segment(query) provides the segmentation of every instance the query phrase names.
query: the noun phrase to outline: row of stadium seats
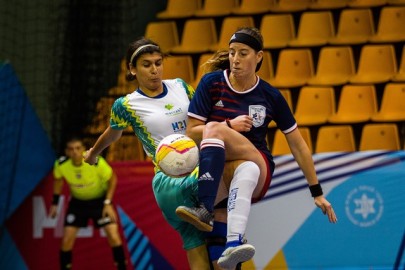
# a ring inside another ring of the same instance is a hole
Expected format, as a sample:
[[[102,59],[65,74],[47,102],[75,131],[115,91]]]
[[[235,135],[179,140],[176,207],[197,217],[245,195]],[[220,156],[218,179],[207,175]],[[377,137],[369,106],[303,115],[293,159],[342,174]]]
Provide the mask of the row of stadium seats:
[[[400,144],[401,142],[397,124],[393,123],[367,123],[361,129],[361,133],[358,145],[357,145],[354,131],[352,125],[324,125],[319,128],[315,140],[312,140],[311,133],[311,129],[307,127],[300,127],[299,129],[311,152],[316,153],[341,151],[348,152],[374,150],[387,150],[396,151],[402,149]],[[274,134],[274,138],[271,144],[271,150],[273,155],[283,155],[291,153],[284,135],[280,130],[276,130]]]
[[[337,98],[337,93],[333,87],[326,86],[304,86],[299,90],[298,97],[295,105],[292,101],[290,89],[282,89],[280,90],[293,112],[299,126],[308,126],[330,124],[350,124],[370,122],[396,122],[405,121],[405,84],[390,83],[385,85],[384,92],[383,90],[381,104],[378,104],[375,86],[371,84],[369,85],[344,85],[341,90],[339,98]],[[270,127],[275,127],[275,124],[270,124]]]
[[[405,93],[405,32],[399,30],[405,25],[405,0],[399,0],[266,0],[221,0],[220,6],[216,0],[197,0],[198,12],[188,6],[187,12],[180,12],[181,16],[157,16],[156,20],[147,24],[144,35],[159,43],[163,49],[171,54],[164,62],[164,79],[181,77],[195,88],[203,73],[201,64],[207,61],[218,48],[228,48],[228,37],[240,26],[255,26],[261,29],[265,42],[264,60],[258,75],[278,88],[289,104],[299,124],[299,128],[312,153],[335,151],[359,151],[375,149],[395,150],[404,149]],[[86,131],[91,139],[102,133],[108,124],[111,105],[115,98],[134,91],[138,85],[125,81],[126,68],[123,60],[116,87],[109,89],[109,96],[102,98],[97,106],[98,113]],[[129,128],[120,139],[107,150],[106,156],[107,160],[147,160],[141,145]],[[291,153],[284,138],[273,122],[269,127],[268,142],[273,155],[281,155]],[[176,1],[184,6],[193,5],[194,0],[168,0],[168,8]],[[210,31],[190,27],[203,21]],[[271,11],[269,7],[273,5],[283,5],[285,9]],[[326,33],[330,29],[328,38],[321,39],[321,33]],[[183,46],[190,37],[194,44]],[[288,11],[287,6],[296,8]],[[234,6],[227,10],[227,4]],[[207,15],[216,9],[217,13]]]
[[[385,83],[391,81],[404,81],[405,77],[405,45],[402,51],[402,59],[398,68],[398,65],[394,45],[390,44],[368,44],[362,46],[357,63],[356,64],[351,46],[341,46],[335,47],[323,46],[320,51],[317,65],[314,64],[312,51],[308,48],[294,49],[284,49],[280,51],[275,72],[275,76],[268,81],[276,87],[297,87],[308,84],[313,85],[337,85],[347,83]]]
[[[335,99],[337,95],[334,88],[329,86],[304,86],[299,90],[297,102],[293,105],[291,90],[285,89],[280,90],[294,114],[299,126],[309,126],[329,124],[350,124],[372,122],[398,122],[405,121],[405,84],[390,83],[385,85],[381,103],[382,104],[378,104],[375,86],[371,84],[367,85],[352,85],[348,84],[343,86],[338,100]],[[113,97],[102,97],[97,104],[97,109],[98,113],[93,120],[93,122],[86,131],[86,133],[93,134],[100,134],[107,128],[109,119],[109,111],[115,98]],[[269,127],[271,128],[276,127],[273,121]]]
[[[345,9],[340,12],[337,31],[335,25],[332,11],[310,11],[302,13],[297,27],[294,23],[293,13],[277,14],[268,14],[263,16],[259,25],[255,25],[253,16],[230,16],[223,18],[220,29],[216,29],[215,18],[193,19],[188,19],[185,23],[181,38],[179,38],[179,28],[175,20],[163,21],[155,21],[148,23],[145,33],[145,36],[159,43],[166,51],[179,54],[202,53],[209,51],[213,52],[222,48],[227,48],[230,35],[240,26],[257,26],[261,31],[264,38],[264,49],[270,49],[292,47],[302,47],[321,46],[326,44],[335,45],[348,45],[370,43],[398,42],[405,41],[405,32],[402,27],[405,23],[405,6],[384,6],[380,10],[377,28],[374,24],[373,12],[370,8],[360,9]]]
[[[349,83],[358,84],[372,84],[392,82],[405,82],[405,46],[403,46],[400,60],[398,64],[397,57],[393,44],[368,44],[362,46],[357,62],[354,56],[353,50],[351,46],[324,46],[320,49],[319,54],[314,55],[309,48],[284,49],[279,52],[278,56],[278,60],[274,68],[272,55],[269,50],[264,52],[264,58],[262,66],[258,73],[260,77],[278,88],[287,88],[300,87],[305,85],[322,86],[335,86]],[[164,61],[164,79],[179,77],[183,79],[188,83],[195,87],[203,74],[202,64],[206,62],[214,53],[205,53],[200,55],[196,69],[194,67],[192,55],[175,55],[167,57]],[[118,78],[118,85],[125,85],[125,68],[122,69]],[[315,66],[314,60],[315,56],[318,60]]]
[[[352,8],[375,7],[386,5],[400,5],[405,4],[405,0],[239,0],[221,0],[220,5],[218,0],[168,0],[167,5],[165,10],[157,14],[157,18],[162,19],[176,19],[194,17],[208,17],[225,16],[233,14],[238,15],[270,13],[275,13],[296,12],[308,10],[336,9],[348,7]]]
[[[357,141],[352,125],[323,125],[316,131],[308,127],[299,127],[299,130],[312,153],[333,152],[348,152],[374,150],[384,150],[395,151],[405,149],[405,145],[401,147],[401,142],[397,123],[369,123],[362,126],[360,137]],[[124,133],[120,140],[114,143],[109,147],[105,158],[110,161],[129,160],[143,161],[149,159],[145,154],[138,138],[132,134],[128,133]],[[284,135],[280,130],[275,130],[269,143],[269,148],[274,156],[290,154],[291,153]],[[314,137],[311,133],[315,133],[315,139]]]

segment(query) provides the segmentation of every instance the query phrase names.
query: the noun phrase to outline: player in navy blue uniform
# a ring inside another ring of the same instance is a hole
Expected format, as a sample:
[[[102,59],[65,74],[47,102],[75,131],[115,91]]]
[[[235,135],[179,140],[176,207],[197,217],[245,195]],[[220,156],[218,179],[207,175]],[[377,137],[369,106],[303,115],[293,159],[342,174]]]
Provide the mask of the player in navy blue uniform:
[[[252,202],[260,200],[269,188],[271,178],[274,168],[274,163],[266,142],[266,136],[269,123],[274,120],[278,127],[285,135],[292,153],[305,176],[316,205],[328,216],[329,221],[335,223],[337,219],[331,205],[325,198],[317,178],[311,154],[306,144],[297,128],[297,124],[284,98],[278,90],[259,78],[256,74],[260,67],[263,57],[263,39],[258,29],[249,27],[239,29],[231,38],[229,44],[229,59],[226,59],[229,69],[212,72],[204,75],[189,106],[187,134],[197,141],[201,141],[200,146],[199,197],[200,205],[193,208],[180,206],[176,212],[180,217],[199,228],[211,222],[215,196],[221,197],[223,192],[219,184],[223,169],[224,162],[231,160],[246,160],[255,163],[256,167],[249,165],[247,169],[244,163],[237,167],[235,173],[239,172],[240,177],[233,179],[228,192],[228,223],[226,248],[218,262],[221,267],[232,268],[240,262],[248,260],[253,257],[255,250],[252,245],[244,243],[243,239]]]

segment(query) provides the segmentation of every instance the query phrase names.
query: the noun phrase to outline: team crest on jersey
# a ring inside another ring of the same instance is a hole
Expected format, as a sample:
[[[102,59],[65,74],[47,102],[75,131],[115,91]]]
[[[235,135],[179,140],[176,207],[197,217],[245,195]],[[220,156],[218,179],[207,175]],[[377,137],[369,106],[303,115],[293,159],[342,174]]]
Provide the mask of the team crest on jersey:
[[[168,110],[171,110],[174,106],[173,105],[169,103],[170,104],[166,104],[164,107]]]
[[[250,115],[253,119],[253,126],[256,127],[263,125],[265,119],[266,113],[266,109],[264,106],[260,105],[250,105],[249,108],[249,117]]]

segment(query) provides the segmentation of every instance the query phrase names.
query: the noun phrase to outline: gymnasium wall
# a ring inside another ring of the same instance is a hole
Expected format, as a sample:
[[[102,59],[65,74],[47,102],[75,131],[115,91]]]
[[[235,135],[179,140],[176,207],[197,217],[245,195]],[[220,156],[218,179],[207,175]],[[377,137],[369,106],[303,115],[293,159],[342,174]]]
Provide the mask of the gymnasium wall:
[[[252,260],[243,264],[243,269],[287,269],[291,270],[312,269],[403,269],[405,265],[404,250],[405,240],[404,229],[405,219],[403,193],[405,186],[405,152],[368,151],[351,153],[326,153],[314,155],[315,164],[327,199],[331,202],[338,217],[338,224],[330,224],[320,210],[315,207],[303,177],[291,155],[281,156],[275,159],[277,166],[270,188],[263,200],[253,205],[246,235],[248,241],[256,247],[256,254]],[[187,269],[187,260],[178,235],[165,221],[155,202],[151,186],[151,180],[153,175],[152,164],[148,162],[116,162],[111,163],[118,176],[119,182],[114,200],[120,216],[121,234],[126,244],[126,253],[130,263],[129,269]],[[52,175],[48,175],[11,217],[6,223],[6,232],[0,244],[0,269],[37,270],[58,269],[58,250],[62,234],[63,214],[68,196],[66,189],[60,207],[60,217],[51,220],[47,215],[52,195]],[[88,228],[82,230],[74,248],[73,259],[74,269],[113,269],[111,252],[107,244],[105,236],[90,224]]]

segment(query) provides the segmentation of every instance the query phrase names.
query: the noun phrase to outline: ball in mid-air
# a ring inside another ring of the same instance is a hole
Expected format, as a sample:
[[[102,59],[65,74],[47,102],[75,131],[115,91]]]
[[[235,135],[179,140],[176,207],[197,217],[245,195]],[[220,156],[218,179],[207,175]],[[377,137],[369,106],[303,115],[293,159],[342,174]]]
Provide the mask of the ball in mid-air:
[[[185,135],[181,134],[171,134],[162,139],[158,146],[156,150],[155,160],[159,168],[167,175],[174,177],[180,177],[185,176],[189,174],[194,170],[197,165],[199,161],[199,150],[196,144],[192,139]]]

